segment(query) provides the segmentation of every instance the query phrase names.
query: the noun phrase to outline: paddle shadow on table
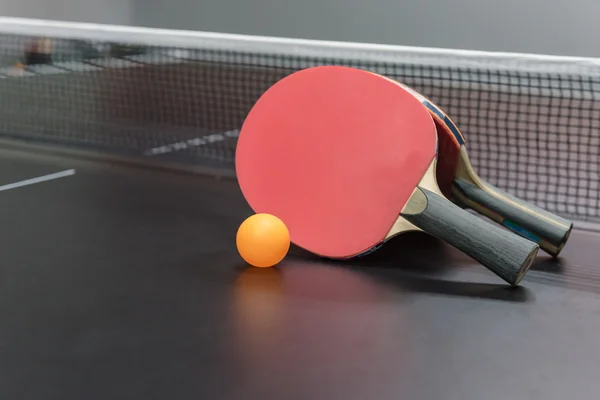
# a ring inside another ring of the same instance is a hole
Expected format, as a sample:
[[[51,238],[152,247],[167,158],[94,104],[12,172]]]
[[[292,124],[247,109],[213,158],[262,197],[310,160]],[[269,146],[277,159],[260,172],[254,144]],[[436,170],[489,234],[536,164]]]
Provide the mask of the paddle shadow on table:
[[[467,256],[438,239],[425,234],[416,232],[403,234],[391,240],[378,250],[370,254],[351,260],[332,260],[321,258],[296,247],[291,248],[286,263],[282,266],[308,262],[321,264],[328,267],[343,268],[366,277],[374,281],[401,291],[485,299],[512,302],[529,302],[534,300],[534,294],[524,286],[511,287],[499,280],[498,283],[480,283],[472,281],[448,280],[449,275],[474,268],[484,268]]]

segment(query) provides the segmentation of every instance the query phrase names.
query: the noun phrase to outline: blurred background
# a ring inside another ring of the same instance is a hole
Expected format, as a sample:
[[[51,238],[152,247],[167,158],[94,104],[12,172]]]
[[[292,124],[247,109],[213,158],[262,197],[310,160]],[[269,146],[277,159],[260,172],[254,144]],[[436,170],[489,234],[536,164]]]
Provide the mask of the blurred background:
[[[600,1],[593,0],[383,0],[241,0],[0,0],[0,14],[7,16],[154,27],[316,39],[353,41],[418,46],[579,56],[600,56],[600,48],[597,44],[597,17],[600,13]]]
[[[470,159],[482,178],[506,191],[550,211],[580,221],[600,223],[600,63],[587,59],[578,61],[522,55],[472,54],[454,50],[444,51],[430,48],[459,49],[589,57],[600,56],[594,33],[600,2],[589,0],[452,0],[301,0],[11,0],[0,0],[0,16],[113,25],[85,27],[67,22],[51,24],[7,18],[0,21],[0,139],[34,142],[153,160],[193,168],[200,165],[233,171],[236,140],[245,116],[260,95],[277,80],[303,67],[326,64],[349,65],[378,73],[407,84],[439,104],[468,136]],[[382,51],[381,47],[284,41],[247,36],[243,39],[196,32],[178,32],[128,28],[121,25],[142,27],[410,46]]]

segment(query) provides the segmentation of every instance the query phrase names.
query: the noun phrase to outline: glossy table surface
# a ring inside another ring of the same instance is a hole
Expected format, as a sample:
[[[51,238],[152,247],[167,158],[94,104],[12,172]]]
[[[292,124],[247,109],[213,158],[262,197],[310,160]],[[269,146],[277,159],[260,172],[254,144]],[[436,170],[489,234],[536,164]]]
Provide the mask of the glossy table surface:
[[[495,400],[594,398],[600,391],[600,235],[576,229],[559,260],[554,261],[542,252],[520,288],[510,289],[490,272],[436,239],[420,234],[406,234],[395,239],[378,252],[352,263],[325,262],[294,248],[280,267],[263,270],[247,268],[235,250],[235,231],[243,219],[251,214],[234,181],[3,149],[0,153],[0,186],[71,169],[74,174],[57,179],[0,191],[0,241],[3,251],[0,268],[0,396],[4,399],[103,399],[290,399],[392,399]]]

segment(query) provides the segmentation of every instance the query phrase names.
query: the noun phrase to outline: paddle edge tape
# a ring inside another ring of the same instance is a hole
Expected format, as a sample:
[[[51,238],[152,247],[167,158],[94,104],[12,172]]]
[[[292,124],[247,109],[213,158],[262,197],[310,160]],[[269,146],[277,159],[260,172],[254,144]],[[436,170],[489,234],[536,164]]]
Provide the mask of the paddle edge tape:
[[[466,143],[466,139],[451,118],[438,106],[426,97],[420,93],[405,84],[401,83],[399,84],[406,89],[414,96],[425,106],[435,119],[439,120],[441,123],[447,127],[449,131],[454,137],[459,145],[462,145]]]

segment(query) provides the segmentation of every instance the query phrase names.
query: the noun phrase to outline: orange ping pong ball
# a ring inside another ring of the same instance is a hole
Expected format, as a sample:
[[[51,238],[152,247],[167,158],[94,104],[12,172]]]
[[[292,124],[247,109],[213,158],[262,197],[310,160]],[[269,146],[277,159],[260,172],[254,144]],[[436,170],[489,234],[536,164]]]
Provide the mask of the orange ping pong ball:
[[[264,213],[258,213],[247,218],[239,227],[236,238],[236,242],[239,253],[246,262],[256,267],[264,268],[273,266],[280,262],[286,255],[290,247],[290,235],[287,227],[280,219],[273,215]]]

